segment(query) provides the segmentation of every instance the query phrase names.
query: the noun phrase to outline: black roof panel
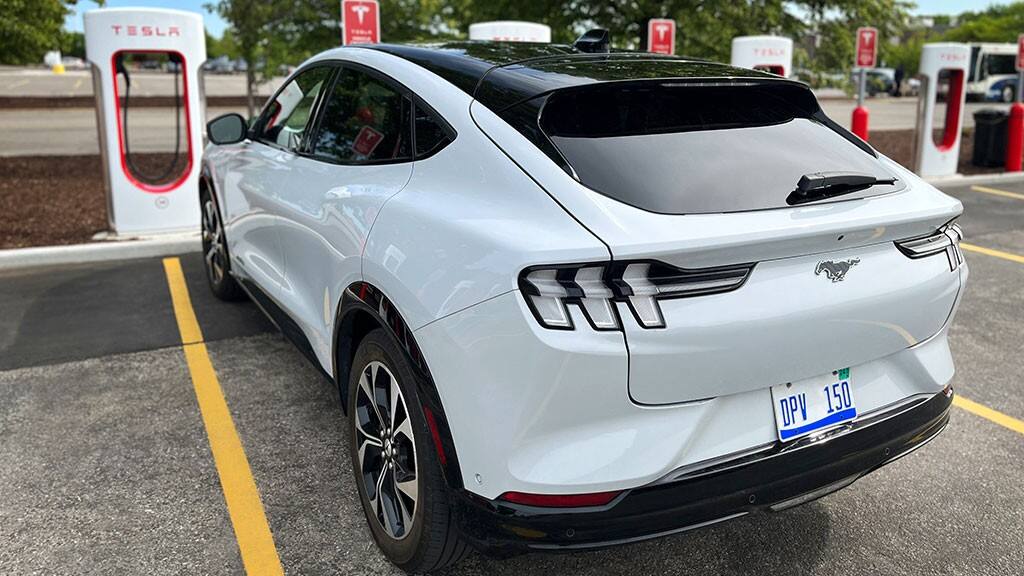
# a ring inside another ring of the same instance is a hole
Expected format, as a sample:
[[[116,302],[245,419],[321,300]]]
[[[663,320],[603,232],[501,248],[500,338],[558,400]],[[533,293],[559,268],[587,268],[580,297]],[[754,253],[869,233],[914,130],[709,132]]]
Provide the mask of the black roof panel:
[[[399,56],[438,74],[496,112],[515,104],[553,90],[601,82],[635,80],[702,79],[780,79],[770,74],[703,61],[641,52],[615,51],[605,54],[578,53],[569,45],[550,44],[460,41],[439,44],[413,45],[379,44],[362,46]]]

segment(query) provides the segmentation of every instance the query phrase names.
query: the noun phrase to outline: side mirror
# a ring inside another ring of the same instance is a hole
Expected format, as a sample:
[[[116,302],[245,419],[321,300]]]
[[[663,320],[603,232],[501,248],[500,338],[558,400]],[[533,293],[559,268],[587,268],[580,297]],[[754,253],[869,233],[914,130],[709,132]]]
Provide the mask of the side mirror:
[[[224,145],[237,143],[242,141],[246,138],[247,130],[247,125],[245,120],[241,115],[234,113],[230,113],[218,117],[214,119],[207,124],[207,133],[211,142],[217,145]]]

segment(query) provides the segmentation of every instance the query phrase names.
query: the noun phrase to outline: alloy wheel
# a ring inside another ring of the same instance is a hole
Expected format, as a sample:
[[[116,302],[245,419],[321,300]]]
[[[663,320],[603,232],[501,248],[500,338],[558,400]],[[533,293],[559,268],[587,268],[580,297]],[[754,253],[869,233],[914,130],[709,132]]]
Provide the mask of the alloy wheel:
[[[207,198],[203,204],[202,233],[205,265],[212,281],[218,285],[224,278],[226,259],[226,250],[224,244],[224,236],[219,216],[212,198]]]
[[[360,373],[354,418],[359,473],[372,514],[388,536],[399,541],[408,535],[413,525],[418,498],[417,460],[413,430],[406,402],[394,374],[382,362],[372,361]]]

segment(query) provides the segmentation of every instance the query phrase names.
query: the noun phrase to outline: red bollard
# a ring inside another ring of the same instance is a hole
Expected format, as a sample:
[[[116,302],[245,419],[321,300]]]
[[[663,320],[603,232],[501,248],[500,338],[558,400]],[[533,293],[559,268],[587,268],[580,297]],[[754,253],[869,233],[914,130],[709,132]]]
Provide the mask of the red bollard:
[[[1011,106],[1009,120],[1007,130],[1007,139],[1005,161],[1005,170],[1008,172],[1018,172],[1022,170],[1022,162],[1024,162],[1024,104],[1017,102]]]
[[[863,140],[868,142],[869,136],[868,125],[869,113],[867,108],[863,106],[858,106],[853,110],[852,119],[852,132]]]

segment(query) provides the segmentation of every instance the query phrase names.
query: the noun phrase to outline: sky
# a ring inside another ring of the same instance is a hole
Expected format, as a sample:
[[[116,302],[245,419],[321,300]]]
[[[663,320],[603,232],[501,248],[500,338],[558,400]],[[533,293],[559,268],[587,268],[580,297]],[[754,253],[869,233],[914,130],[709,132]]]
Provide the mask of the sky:
[[[219,16],[210,13],[205,9],[204,5],[212,0],[107,0],[105,4],[109,7],[138,7],[142,6],[172,8],[198,12],[204,15],[205,24],[208,32],[216,37],[220,37],[227,25]],[[916,14],[947,14],[954,15],[968,10],[977,11],[994,4],[1003,4],[1008,2],[993,0],[916,0],[917,5]],[[68,16],[65,21],[65,27],[70,30],[82,32],[83,26],[81,14],[98,6],[92,0],[80,0],[74,13]]]
[[[203,15],[206,28],[209,33],[216,37],[220,37],[226,27],[226,23],[218,16],[207,11],[203,5],[214,2],[212,0],[106,0],[105,7],[150,7],[169,8],[197,12]],[[79,0],[77,6],[73,8],[74,12],[65,19],[65,28],[72,31],[83,31],[82,13],[99,7],[93,0]]]

